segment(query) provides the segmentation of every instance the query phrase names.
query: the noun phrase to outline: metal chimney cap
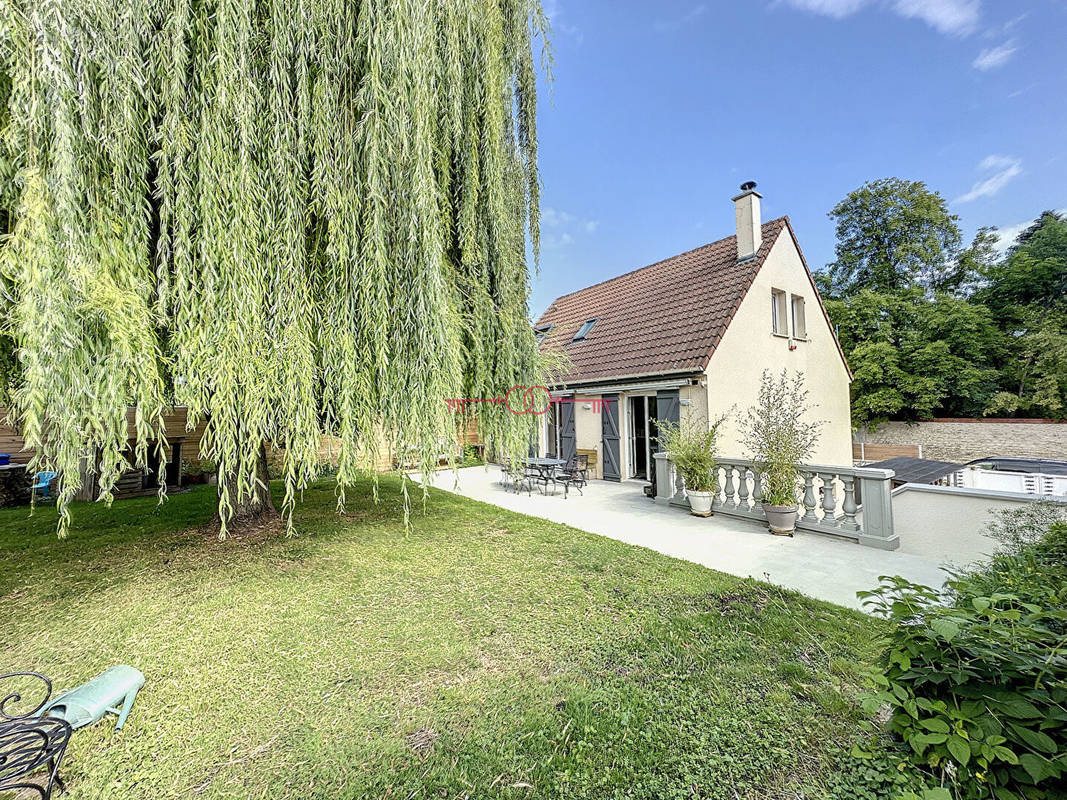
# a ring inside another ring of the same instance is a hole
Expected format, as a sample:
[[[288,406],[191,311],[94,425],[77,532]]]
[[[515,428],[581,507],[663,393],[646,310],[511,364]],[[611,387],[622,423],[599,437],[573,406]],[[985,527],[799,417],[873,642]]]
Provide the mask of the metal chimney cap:
[[[745,192],[753,190],[756,188],[757,184],[755,181],[746,181],[740,185],[741,191]]]

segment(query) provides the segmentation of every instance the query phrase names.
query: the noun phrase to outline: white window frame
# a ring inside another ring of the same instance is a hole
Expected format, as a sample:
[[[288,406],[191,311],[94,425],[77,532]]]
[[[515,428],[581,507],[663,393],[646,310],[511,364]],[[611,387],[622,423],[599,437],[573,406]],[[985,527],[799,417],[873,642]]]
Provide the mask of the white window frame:
[[[787,293],[783,290],[772,288],[771,293],[772,329],[772,333],[779,336],[788,336],[788,318]]]
[[[805,297],[795,294],[790,297],[791,327],[793,338],[800,340],[807,340],[806,319],[806,308]]]

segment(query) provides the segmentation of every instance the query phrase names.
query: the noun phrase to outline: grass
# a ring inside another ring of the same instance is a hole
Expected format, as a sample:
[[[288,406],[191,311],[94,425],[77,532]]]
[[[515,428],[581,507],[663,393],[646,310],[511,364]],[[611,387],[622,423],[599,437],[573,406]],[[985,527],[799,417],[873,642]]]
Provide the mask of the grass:
[[[135,664],[148,678],[124,731],[114,732],[113,718],[76,733],[64,768],[71,798],[670,798],[771,798],[820,797],[833,750],[857,738],[861,716],[853,702],[858,673],[873,659],[878,623],[854,612],[569,528],[436,491],[405,533],[398,481],[386,478],[376,506],[363,486],[342,518],[335,513],[333,489],[324,484],[307,491],[299,513],[299,536],[216,541],[197,528],[213,516],[213,487],[198,487],[157,507],[154,498],[119,501],[111,508],[77,505],[69,540],[55,540],[53,508],[0,510],[0,671],[38,669],[68,689],[115,663]]]

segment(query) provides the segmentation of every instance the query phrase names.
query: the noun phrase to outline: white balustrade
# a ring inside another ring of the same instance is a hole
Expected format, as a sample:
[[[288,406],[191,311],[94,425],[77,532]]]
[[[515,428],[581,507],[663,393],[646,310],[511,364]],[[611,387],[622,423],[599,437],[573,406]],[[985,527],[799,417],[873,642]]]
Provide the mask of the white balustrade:
[[[797,529],[847,537],[867,546],[890,550],[899,548],[899,538],[893,528],[891,497],[891,479],[895,473],[891,470],[872,468],[838,467],[803,464],[800,469],[800,481],[797,486],[798,508]],[[750,460],[719,458],[715,470],[717,491],[713,495],[714,513],[766,522],[762,504],[762,480]],[[684,485],[667,453],[655,453],[657,503],[689,508]]]

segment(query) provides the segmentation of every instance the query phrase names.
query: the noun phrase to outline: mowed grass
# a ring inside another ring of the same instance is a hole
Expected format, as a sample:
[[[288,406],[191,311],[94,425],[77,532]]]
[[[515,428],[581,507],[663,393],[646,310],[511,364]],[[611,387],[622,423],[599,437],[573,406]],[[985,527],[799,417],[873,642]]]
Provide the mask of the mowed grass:
[[[399,481],[385,477],[375,505],[368,484],[351,493],[346,516],[337,516],[332,486],[320,484],[307,492],[298,513],[300,534],[218,542],[201,529],[215,510],[212,486],[173,496],[160,508],[154,498],[117,501],[112,508],[78,504],[68,540],[56,541],[54,508],[0,510],[0,670],[41,670],[67,689],[120,662],[137,666],[148,678],[125,729],[115,733],[113,717],[75,734],[63,772],[72,798],[520,798],[819,797],[833,751],[860,736],[855,699],[859,672],[874,658],[879,622],[850,611],[549,522],[435,491],[405,532]]]

